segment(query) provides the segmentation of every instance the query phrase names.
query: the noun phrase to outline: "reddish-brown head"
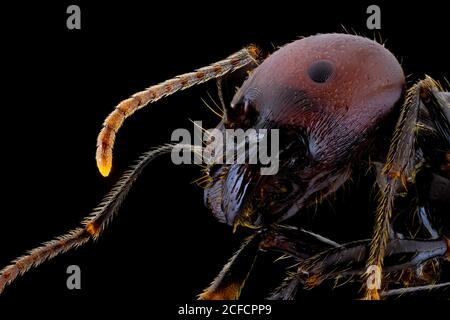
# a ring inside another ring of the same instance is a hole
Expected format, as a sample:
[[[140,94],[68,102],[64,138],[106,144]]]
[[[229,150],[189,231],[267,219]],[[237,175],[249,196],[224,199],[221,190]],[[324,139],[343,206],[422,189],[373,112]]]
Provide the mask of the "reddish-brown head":
[[[244,212],[248,216],[250,200],[252,208],[261,208],[265,211],[252,215],[250,223],[261,223],[286,219],[316,199],[336,190],[349,176],[352,162],[361,154],[376,129],[402,96],[405,79],[402,69],[396,58],[382,45],[363,37],[344,34],[323,34],[300,39],[279,49],[262,63],[245,82],[226,111],[224,126],[231,128],[278,128],[281,135],[280,171],[274,176],[261,176],[249,165],[235,165],[222,169],[228,172],[223,180],[217,179],[205,196],[215,215],[231,224]],[[258,200],[260,205],[253,203]]]

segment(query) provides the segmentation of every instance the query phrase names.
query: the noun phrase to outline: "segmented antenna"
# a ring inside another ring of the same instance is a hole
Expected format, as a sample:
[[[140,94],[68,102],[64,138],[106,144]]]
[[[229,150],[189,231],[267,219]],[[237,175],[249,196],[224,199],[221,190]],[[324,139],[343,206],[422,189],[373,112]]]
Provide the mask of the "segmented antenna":
[[[72,249],[80,246],[92,239],[96,240],[109,223],[117,213],[120,206],[135,181],[147,164],[160,155],[171,152],[175,148],[180,148],[184,150],[196,153],[201,153],[202,147],[187,145],[180,145],[176,146],[168,144],[154,149],[144,154],[135,165],[125,172],[121,178],[98,206],[82,222],[82,226],[74,229],[59,237],[45,243],[13,261],[11,264],[0,270],[0,295],[5,287],[16,279],[20,275],[22,275],[32,268],[36,267],[44,262],[53,258]]]
[[[225,59],[192,72],[180,75],[174,78],[150,87],[143,91],[136,93],[129,98],[120,102],[104,121],[102,130],[101,130],[97,139],[97,143],[96,160],[98,169],[103,176],[108,176],[110,172],[112,164],[112,152],[116,135],[126,118],[130,116],[136,111],[151,103],[176,92],[207,81],[213,79],[219,78],[226,74],[234,71],[253,62],[257,63],[260,53],[258,48],[254,46],[248,46]]]

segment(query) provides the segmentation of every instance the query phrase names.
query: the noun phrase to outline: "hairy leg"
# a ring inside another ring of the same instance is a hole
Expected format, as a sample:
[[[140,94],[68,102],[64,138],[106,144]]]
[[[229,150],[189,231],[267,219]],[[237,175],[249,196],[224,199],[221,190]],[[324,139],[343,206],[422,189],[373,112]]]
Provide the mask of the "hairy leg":
[[[225,59],[192,72],[180,75],[174,78],[148,88],[133,95],[129,98],[120,102],[104,121],[103,126],[97,138],[97,145],[96,158],[98,169],[103,176],[108,176],[112,165],[112,152],[116,135],[125,120],[135,112],[149,104],[178,91],[186,89],[195,85],[203,83],[212,79],[216,79],[252,63],[257,63],[260,55],[259,50],[254,46],[248,46]]]

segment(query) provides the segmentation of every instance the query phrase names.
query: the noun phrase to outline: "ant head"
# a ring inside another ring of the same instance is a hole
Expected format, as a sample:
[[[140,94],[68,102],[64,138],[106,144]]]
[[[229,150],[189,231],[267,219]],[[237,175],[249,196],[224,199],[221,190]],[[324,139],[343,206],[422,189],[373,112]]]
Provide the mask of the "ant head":
[[[402,96],[405,79],[402,69],[396,58],[382,45],[363,37],[344,34],[323,34],[300,39],[278,50],[257,67],[234,97],[230,106],[225,111],[224,128],[280,129],[279,172],[272,176],[260,176],[254,165],[238,164],[222,168],[227,173],[221,172],[222,181],[216,181],[206,192],[206,199],[215,214],[231,224],[245,216],[249,224],[262,223],[266,220],[281,221],[293,215],[304,207],[333,191],[345,182],[349,176],[351,163],[360,155],[378,127]],[[251,209],[259,214],[250,214]]]

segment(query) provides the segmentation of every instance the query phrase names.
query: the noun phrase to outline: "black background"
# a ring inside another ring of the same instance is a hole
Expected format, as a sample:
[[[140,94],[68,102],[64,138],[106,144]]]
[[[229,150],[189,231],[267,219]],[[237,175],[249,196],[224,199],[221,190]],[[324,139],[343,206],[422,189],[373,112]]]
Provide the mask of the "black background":
[[[129,165],[143,152],[154,146],[169,141],[171,132],[178,127],[193,128],[189,120],[203,120],[206,127],[212,127],[218,120],[203,106],[200,98],[216,94],[214,83],[200,86],[163,100],[137,113],[127,121],[117,137],[112,175],[105,179],[97,172],[94,159],[96,138],[104,118],[120,100],[150,85],[221,59],[250,43],[259,44],[266,52],[300,37],[318,33],[343,32],[342,26],[372,38],[374,33],[366,28],[366,3],[283,2],[243,4],[228,2],[184,4],[127,1],[120,3],[73,1],[81,7],[82,30],[66,30],[67,2],[56,4],[19,4],[12,7],[2,7],[2,79],[1,174],[0,265],[4,266],[25,251],[74,227],[102,198]],[[1,295],[0,304],[24,303],[43,301],[68,307],[82,303],[86,309],[100,308],[100,301],[109,301],[108,308],[157,309],[173,313],[177,304],[190,302],[215,276],[240,243],[240,236],[233,236],[230,228],[217,222],[204,207],[202,190],[190,183],[201,174],[195,166],[178,167],[171,164],[169,157],[163,157],[148,167],[136,184],[118,216],[99,240],[51,261],[21,277]],[[427,2],[417,6],[410,2],[393,4],[378,3],[382,11],[382,30],[378,33],[391,51],[399,58],[411,82],[428,74],[440,80],[449,75],[448,38],[448,13],[440,4]],[[371,219],[359,214],[371,190],[369,185],[366,197],[344,197],[351,203],[350,211],[329,213],[324,220],[340,238],[339,228],[360,229],[362,236],[369,233]],[[72,264],[80,265],[82,272],[82,291],[66,289],[66,267]],[[252,285],[256,286],[266,278],[260,269]]]

